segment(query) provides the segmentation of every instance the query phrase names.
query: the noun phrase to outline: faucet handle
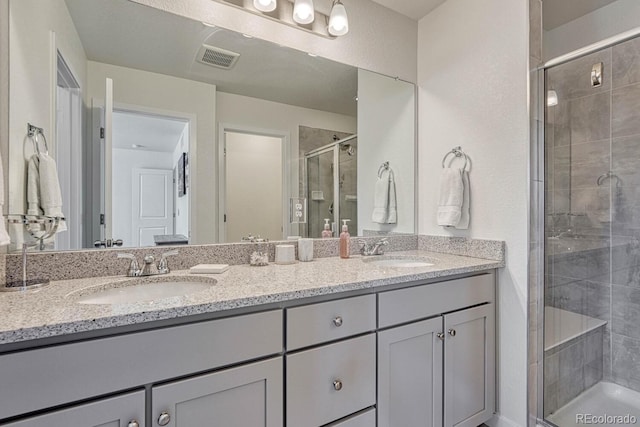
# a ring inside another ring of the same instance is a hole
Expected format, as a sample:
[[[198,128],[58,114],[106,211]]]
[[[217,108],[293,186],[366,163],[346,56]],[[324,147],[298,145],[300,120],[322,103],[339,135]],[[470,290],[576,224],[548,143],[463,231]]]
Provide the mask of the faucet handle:
[[[116,258],[124,258],[129,259],[131,260],[128,272],[127,271],[127,276],[131,277],[135,277],[140,275],[141,271],[138,261],[134,254],[128,253],[118,253]]]
[[[173,256],[179,255],[179,250],[175,249],[164,253],[162,254],[161,259],[158,264],[158,273],[162,274],[166,274],[170,272],[170,270],[167,259],[168,257]]]

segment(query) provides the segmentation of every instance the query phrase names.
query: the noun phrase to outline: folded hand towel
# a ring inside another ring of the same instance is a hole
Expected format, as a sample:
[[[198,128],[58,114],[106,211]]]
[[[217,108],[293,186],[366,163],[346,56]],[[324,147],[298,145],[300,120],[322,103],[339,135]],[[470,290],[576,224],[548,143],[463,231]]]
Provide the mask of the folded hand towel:
[[[5,220],[0,220],[0,246],[4,246],[10,244],[10,238],[6,230]],[[0,213],[4,212],[3,208],[4,200],[4,177],[2,165],[2,160],[0,157]]]
[[[464,194],[464,187],[461,169],[453,168],[444,168],[441,175],[440,182],[440,192],[437,215],[437,224],[441,226],[446,226],[450,227],[455,226],[459,223],[462,215],[461,209],[463,204]]]
[[[463,191],[463,201],[461,209],[461,215],[460,219],[458,223],[455,227],[457,229],[468,229],[470,220],[470,186],[468,174],[465,170],[462,171]]]
[[[376,223],[385,224],[395,224],[397,221],[397,205],[395,184],[394,175],[391,170],[383,170],[375,185],[374,192],[374,209],[372,215],[372,221]]]
[[[30,158],[28,166],[27,195],[28,208],[27,215],[45,215],[51,217],[64,217],[62,210],[62,199],[55,160],[45,153],[40,153],[40,155],[34,155]],[[58,225],[57,232],[67,231],[66,221],[61,221]]]

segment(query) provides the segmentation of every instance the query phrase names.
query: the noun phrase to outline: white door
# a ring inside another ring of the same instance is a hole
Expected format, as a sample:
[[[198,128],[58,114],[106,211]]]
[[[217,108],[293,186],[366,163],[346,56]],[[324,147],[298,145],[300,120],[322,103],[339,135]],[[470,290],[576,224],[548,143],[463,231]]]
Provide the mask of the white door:
[[[174,204],[173,181],[173,170],[149,169],[135,168],[132,172],[133,191],[132,206],[132,229],[133,241],[131,246],[151,246],[155,244],[154,235],[163,235],[174,234],[173,227],[174,223],[173,212]]]
[[[103,199],[101,204],[103,208],[102,212],[105,214],[103,223],[104,239],[113,239],[112,230],[113,223],[112,214],[112,152],[113,134],[112,130],[113,116],[113,82],[111,78],[106,78],[105,87],[105,101],[103,131],[100,135],[103,137],[102,172],[102,178]]]

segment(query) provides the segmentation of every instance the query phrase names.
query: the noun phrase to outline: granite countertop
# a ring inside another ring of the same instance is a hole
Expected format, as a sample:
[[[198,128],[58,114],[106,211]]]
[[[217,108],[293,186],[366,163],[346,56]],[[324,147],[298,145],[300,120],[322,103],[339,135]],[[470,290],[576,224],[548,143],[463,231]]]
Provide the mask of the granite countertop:
[[[368,265],[358,255],[346,260],[338,258],[323,258],[304,263],[300,262],[290,265],[270,265],[263,267],[252,267],[248,265],[231,266],[225,273],[213,275],[197,275],[215,278],[218,282],[206,290],[185,296],[173,297],[151,302],[108,305],[93,305],[76,303],[76,299],[90,287],[103,287],[107,284],[131,279],[121,276],[78,279],[52,282],[49,286],[26,292],[0,293],[0,345],[60,336],[64,335],[189,316],[288,301],[304,298],[354,291],[504,267],[504,261],[491,260],[424,251],[389,252],[386,257],[426,257],[435,259],[434,266],[411,268],[384,268]],[[189,275],[188,271],[175,271],[161,277]]]

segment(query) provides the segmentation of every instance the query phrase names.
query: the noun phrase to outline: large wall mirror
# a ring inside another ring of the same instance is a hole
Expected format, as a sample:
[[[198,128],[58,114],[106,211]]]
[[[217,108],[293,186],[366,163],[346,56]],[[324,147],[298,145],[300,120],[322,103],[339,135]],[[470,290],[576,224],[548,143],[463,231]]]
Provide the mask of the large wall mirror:
[[[121,239],[123,247],[237,242],[251,235],[279,241],[289,236],[320,237],[326,221],[335,233],[342,219],[349,219],[351,234],[415,232],[415,85],[125,0],[10,0],[10,85],[9,214],[35,217],[64,215],[65,220],[51,237],[38,242],[52,224],[9,225],[14,249],[26,241],[37,250],[72,250],[105,246]],[[28,123],[43,130],[43,135],[28,136]],[[61,200],[58,204],[53,181],[59,181]],[[47,166],[53,159],[58,173]],[[392,179],[392,186],[379,185]]]

